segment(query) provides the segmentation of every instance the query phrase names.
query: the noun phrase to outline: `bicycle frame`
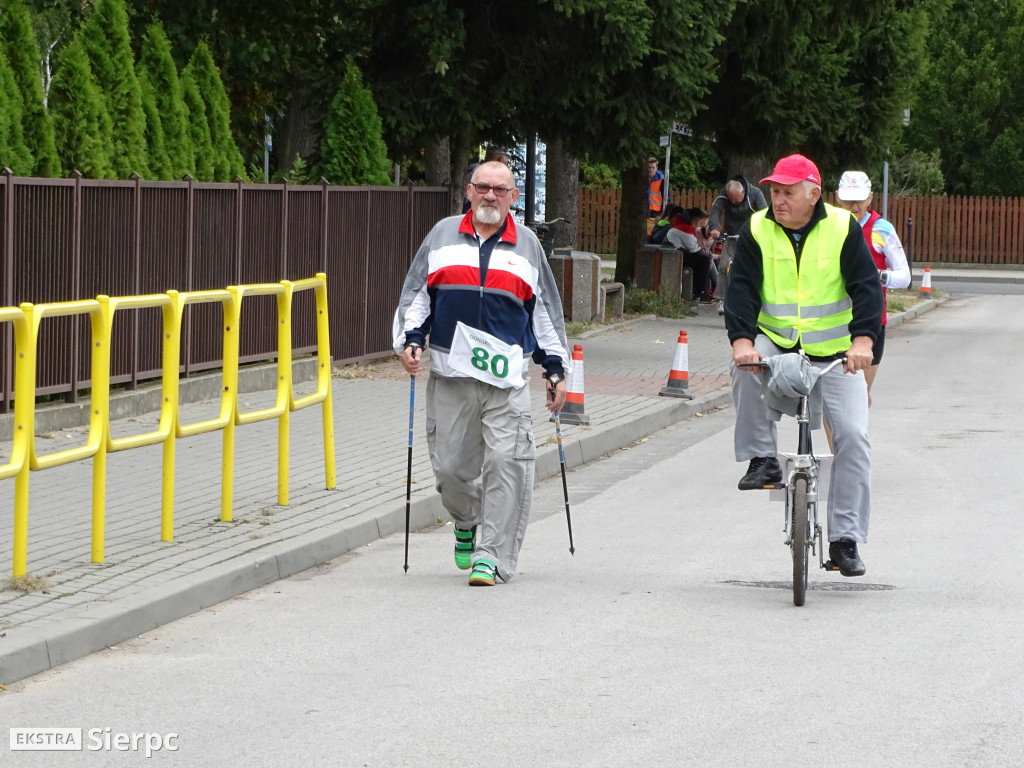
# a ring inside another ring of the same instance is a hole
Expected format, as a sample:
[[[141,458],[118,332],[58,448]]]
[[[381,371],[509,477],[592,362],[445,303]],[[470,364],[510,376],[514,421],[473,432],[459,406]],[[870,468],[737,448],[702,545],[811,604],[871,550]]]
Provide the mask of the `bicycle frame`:
[[[800,477],[805,478],[807,491],[806,499],[808,508],[806,540],[810,543],[812,553],[817,554],[820,568],[825,568],[823,549],[821,545],[822,528],[818,520],[818,504],[819,478],[830,469],[833,454],[814,454],[813,450],[807,403],[809,399],[805,397],[800,402],[796,418],[798,423],[798,445],[796,453],[779,452],[779,458],[783,460],[783,475],[786,479],[786,486],[770,491],[770,500],[785,500],[785,514],[784,523],[785,545],[792,546],[793,540],[793,513],[795,481]]]
[[[807,549],[817,554],[820,569],[832,570],[824,559],[824,548],[822,544],[822,528],[818,518],[819,481],[823,468],[827,469],[832,459],[831,454],[815,455],[812,444],[809,411],[809,394],[799,399],[796,417],[798,425],[797,453],[778,453],[785,465],[784,470],[785,483],[770,490],[770,500],[785,500],[785,517],[784,522],[785,544],[790,547],[793,557],[793,582],[794,604],[800,606],[804,604],[807,582],[808,557]],[[833,362],[820,371],[815,386],[819,386],[821,379],[839,365],[845,362],[844,358]],[[741,366],[753,366],[759,364],[749,363]]]

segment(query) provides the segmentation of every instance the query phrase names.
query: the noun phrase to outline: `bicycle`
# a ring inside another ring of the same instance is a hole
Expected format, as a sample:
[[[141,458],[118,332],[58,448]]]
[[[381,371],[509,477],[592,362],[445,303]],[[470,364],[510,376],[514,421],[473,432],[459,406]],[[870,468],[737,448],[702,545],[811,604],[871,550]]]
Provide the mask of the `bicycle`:
[[[554,236],[548,237],[552,225],[566,221],[563,217],[559,217],[553,220],[542,222],[534,222],[526,226],[532,230],[537,237],[541,244],[546,258],[549,259],[552,255],[554,248]]]
[[[839,571],[831,560],[825,561],[822,540],[822,528],[818,520],[818,481],[823,464],[827,467],[833,454],[814,454],[812,446],[807,394],[800,398],[797,406],[798,444],[796,453],[778,453],[785,466],[783,474],[786,482],[765,486],[770,490],[783,493],[786,504],[784,530],[786,538],[785,542],[791,549],[793,565],[793,599],[796,606],[804,606],[808,580],[809,554],[817,553],[820,567],[827,571]],[[836,360],[820,371],[815,387],[820,386],[820,380],[836,367],[847,362],[845,357]],[[768,368],[764,360],[754,363],[739,363],[742,368]],[[802,349],[799,354],[806,357]]]

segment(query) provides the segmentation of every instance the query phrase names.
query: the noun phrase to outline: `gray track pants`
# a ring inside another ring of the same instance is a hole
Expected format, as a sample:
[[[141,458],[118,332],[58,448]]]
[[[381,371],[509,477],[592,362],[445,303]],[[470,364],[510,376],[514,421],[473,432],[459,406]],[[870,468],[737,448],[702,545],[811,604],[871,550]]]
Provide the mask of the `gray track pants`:
[[[720,301],[724,300],[729,281],[729,268],[735,252],[737,240],[733,239],[727,239],[723,244],[722,251],[718,265],[717,285],[714,292],[714,298]]]
[[[824,414],[832,430],[835,451],[828,498],[828,541],[849,538],[862,543],[867,541],[870,512],[870,475],[871,471],[867,389],[863,373],[845,374],[837,368],[820,379]],[[737,415],[734,437],[735,458],[740,463],[756,457],[775,456],[777,452],[777,425],[768,417],[768,411],[761,397],[761,376],[732,366],[732,393]],[[761,351],[773,347],[781,353],[766,337],[759,336],[755,345]],[[813,363],[821,369],[828,363]]]
[[[525,386],[518,390],[497,388],[469,378],[448,378],[431,374],[427,385],[426,413],[428,446],[438,490],[445,508],[460,529],[479,525],[473,559],[486,558],[495,562],[500,579],[507,582],[514,576],[531,509],[536,451],[532,429],[529,387]]]

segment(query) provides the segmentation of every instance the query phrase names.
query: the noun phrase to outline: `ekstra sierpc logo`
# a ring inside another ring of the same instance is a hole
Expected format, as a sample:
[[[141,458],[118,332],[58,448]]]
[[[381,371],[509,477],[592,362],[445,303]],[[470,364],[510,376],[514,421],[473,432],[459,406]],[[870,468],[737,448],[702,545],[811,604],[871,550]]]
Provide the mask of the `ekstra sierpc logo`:
[[[10,751],[82,751],[82,728],[12,728],[10,730]]]
[[[50,727],[46,728],[10,728],[10,751],[67,751],[144,752],[146,758],[151,758],[154,752],[165,751],[177,751],[179,734],[175,733],[115,732],[109,727],[89,729]]]

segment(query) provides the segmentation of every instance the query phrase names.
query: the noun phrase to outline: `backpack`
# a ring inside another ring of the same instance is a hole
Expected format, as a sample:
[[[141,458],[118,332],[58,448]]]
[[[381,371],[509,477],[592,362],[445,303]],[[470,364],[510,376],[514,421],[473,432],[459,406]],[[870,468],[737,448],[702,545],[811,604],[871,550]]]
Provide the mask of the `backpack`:
[[[668,231],[671,229],[671,224],[666,220],[661,220],[655,224],[648,238],[648,244],[660,244],[664,241]]]

